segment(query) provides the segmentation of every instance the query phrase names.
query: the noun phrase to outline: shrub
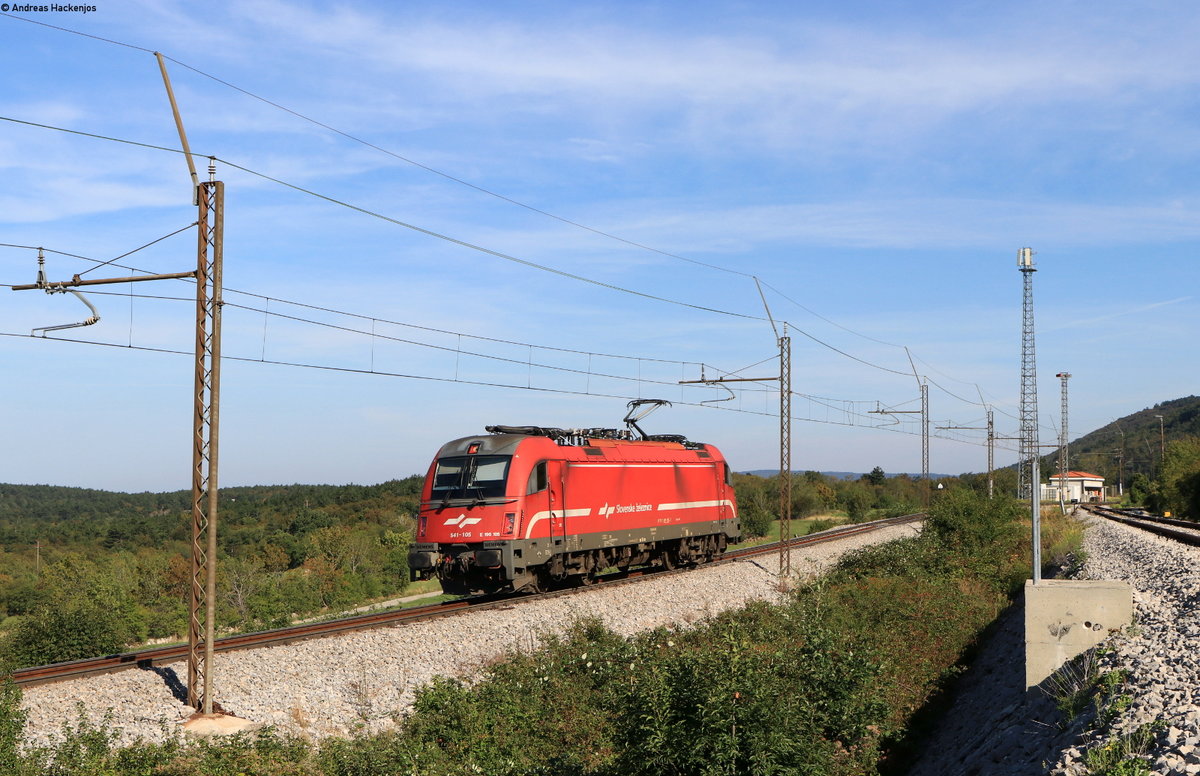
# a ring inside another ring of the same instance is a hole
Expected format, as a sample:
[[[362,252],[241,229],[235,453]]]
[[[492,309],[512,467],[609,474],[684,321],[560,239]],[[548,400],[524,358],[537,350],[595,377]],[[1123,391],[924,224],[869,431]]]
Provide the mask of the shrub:
[[[1015,556],[1015,549],[1021,533],[1021,507],[1015,499],[999,496],[991,499],[970,489],[961,488],[944,492],[937,497],[929,510],[924,531],[946,554],[950,561],[958,565],[967,573],[980,578],[995,577],[997,569],[1008,567]],[[996,579],[997,584],[1008,585],[1012,580]]]
[[[834,573],[838,579],[856,579],[868,577],[899,576],[922,576],[934,573],[943,573],[946,567],[944,557],[935,543],[922,537],[903,539],[866,547],[845,553],[837,563]]]
[[[319,748],[269,732],[219,741],[179,742],[112,751],[102,733],[82,727],[76,741],[39,760],[31,753],[13,773],[148,775],[363,776],[378,774],[590,774],[594,776],[639,776],[664,773],[711,774],[860,774],[877,772],[880,747],[890,744],[889,767],[901,768],[896,735],[955,671],[958,659],[1007,600],[997,588],[1010,572],[1019,538],[1019,509],[946,492],[922,536],[863,550],[782,604],[756,603],[685,629],[661,629],[625,639],[595,621],[579,621],[562,637],[544,637],[541,648],[484,667],[471,682],[438,678],[418,692],[414,711],[395,732],[325,743]],[[315,599],[343,574],[324,558],[313,558],[306,567],[278,574],[277,582],[304,586]],[[1110,772],[1138,765],[1128,746]],[[0,695],[0,754],[5,750],[4,702]]]
[[[755,506],[750,506],[749,508],[743,509],[739,512],[742,532],[746,538],[757,538],[767,536],[770,532],[775,516],[768,511]]]
[[[126,613],[105,607],[98,602],[86,600],[69,605],[41,609],[23,620],[4,643],[4,655],[15,667],[41,665],[120,652],[139,635],[133,628]]]
[[[21,707],[21,690],[7,678],[0,685],[0,770],[6,774],[15,774],[20,772],[20,751],[24,738],[24,730],[27,714]]]
[[[404,756],[461,764],[485,773],[695,774],[812,772],[813,766],[855,760],[861,765],[874,761],[872,726],[882,722],[887,708],[878,691],[879,668],[869,652],[851,648],[841,636],[800,615],[799,609],[759,604],[686,631],[662,629],[625,640],[593,621],[576,624],[565,638],[551,638],[542,650],[493,666],[483,681],[471,689],[454,680],[437,680],[419,693],[415,713],[405,726]]]
[[[827,519],[818,519],[805,524],[807,534],[817,533],[823,531],[836,527],[839,523],[835,521]]]

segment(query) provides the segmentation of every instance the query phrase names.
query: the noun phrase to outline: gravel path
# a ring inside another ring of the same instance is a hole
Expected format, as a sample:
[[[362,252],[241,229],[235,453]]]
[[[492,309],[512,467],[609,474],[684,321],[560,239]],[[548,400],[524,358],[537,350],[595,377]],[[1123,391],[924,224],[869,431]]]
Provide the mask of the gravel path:
[[[450,618],[215,656],[216,698],[229,712],[252,721],[311,738],[388,729],[410,707],[417,688],[437,675],[470,677],[509,650],[534,648],[544,632],[560,632],[578,617],[597,616],[618,633],[629,634],[668,625],[685,625],[756,599],[772,600],[779,596],[777,556],[695,570],[684,574],[539,602],[515,603],[509,608],[464,613]],[[30,714],[26,733],[31,744],[45,744],[56,738],[64,725],[83,717],[96,724],[109,712],[121,743],[139,738],[158,741],[175,734],[192,711],[180,699],[180,679],[187,676],[182,661],[152,670],[134,670],[25,689],[23,705]],[[917,526],[897,526],[828,544],[792,550],[793,572],[808,575],[821,573],[848,550],[915,534]]]
[[[1096,658],[1098,672],[1122,669],[1129,673],[1129,682],[1119,690],[1133,699],[1108,728],[1100,731],[1092,708],[1065,727],[1052,701],[1038,689],[1026,694],[1023,687],[1023,610],[1017,605],[1007,613],[956,690],[955,705],[909,776],[940,776],[947,774],[1014,776],[1051,773],[1060,776],[1088,775],[1085,750],[1104,747],[1120,736],[1152,722],[1159,725],[1144,752],[1144,760],[1154,775],[1200,774],[1200,655],[1195,646],[1200,630],[1200,551],[1130,527],[1098,518],[1089,518],[1084,544],[1087,560],[1081,578],[1129,581],[1134,589],[1135,628],[1111,638],[1105,645],[1110,651]]]

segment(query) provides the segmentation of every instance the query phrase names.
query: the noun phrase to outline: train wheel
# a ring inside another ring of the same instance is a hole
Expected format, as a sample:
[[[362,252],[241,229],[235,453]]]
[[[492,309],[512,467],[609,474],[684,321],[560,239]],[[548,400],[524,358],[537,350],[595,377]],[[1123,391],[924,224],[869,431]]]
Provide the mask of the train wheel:
[[[534,594],[544,592],[553,588],[552,582],[548,573],[544,567],[539,567],[532,575],[532,580],[522,589]]]
[[[595,583],[599,566],[595,553],[583,556],[583,564],[584,572],[576,577],[580,586],[589,586]]]

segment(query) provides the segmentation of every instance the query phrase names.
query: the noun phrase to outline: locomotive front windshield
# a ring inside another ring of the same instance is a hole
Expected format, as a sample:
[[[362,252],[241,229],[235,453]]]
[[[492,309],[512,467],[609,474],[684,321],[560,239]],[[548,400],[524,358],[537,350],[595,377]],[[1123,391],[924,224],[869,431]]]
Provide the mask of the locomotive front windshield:
[[[433,500],[504,498],[505,494],[507,474],[511,456],[472,455],[447,457],[438,460],[433,483],[431,496]]]

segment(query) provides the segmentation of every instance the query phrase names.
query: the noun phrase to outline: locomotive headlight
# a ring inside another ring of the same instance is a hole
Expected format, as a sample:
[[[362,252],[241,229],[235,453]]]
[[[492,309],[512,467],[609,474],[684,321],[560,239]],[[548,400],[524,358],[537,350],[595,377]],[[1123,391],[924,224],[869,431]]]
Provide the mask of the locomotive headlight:
[[[418,523],[418,535],[422,536],[425,534],[427,525],[427,515],[420,515]]]
[[[515,528],[516,512],[509,512],[505,514],[505,533],[512,534]]]

